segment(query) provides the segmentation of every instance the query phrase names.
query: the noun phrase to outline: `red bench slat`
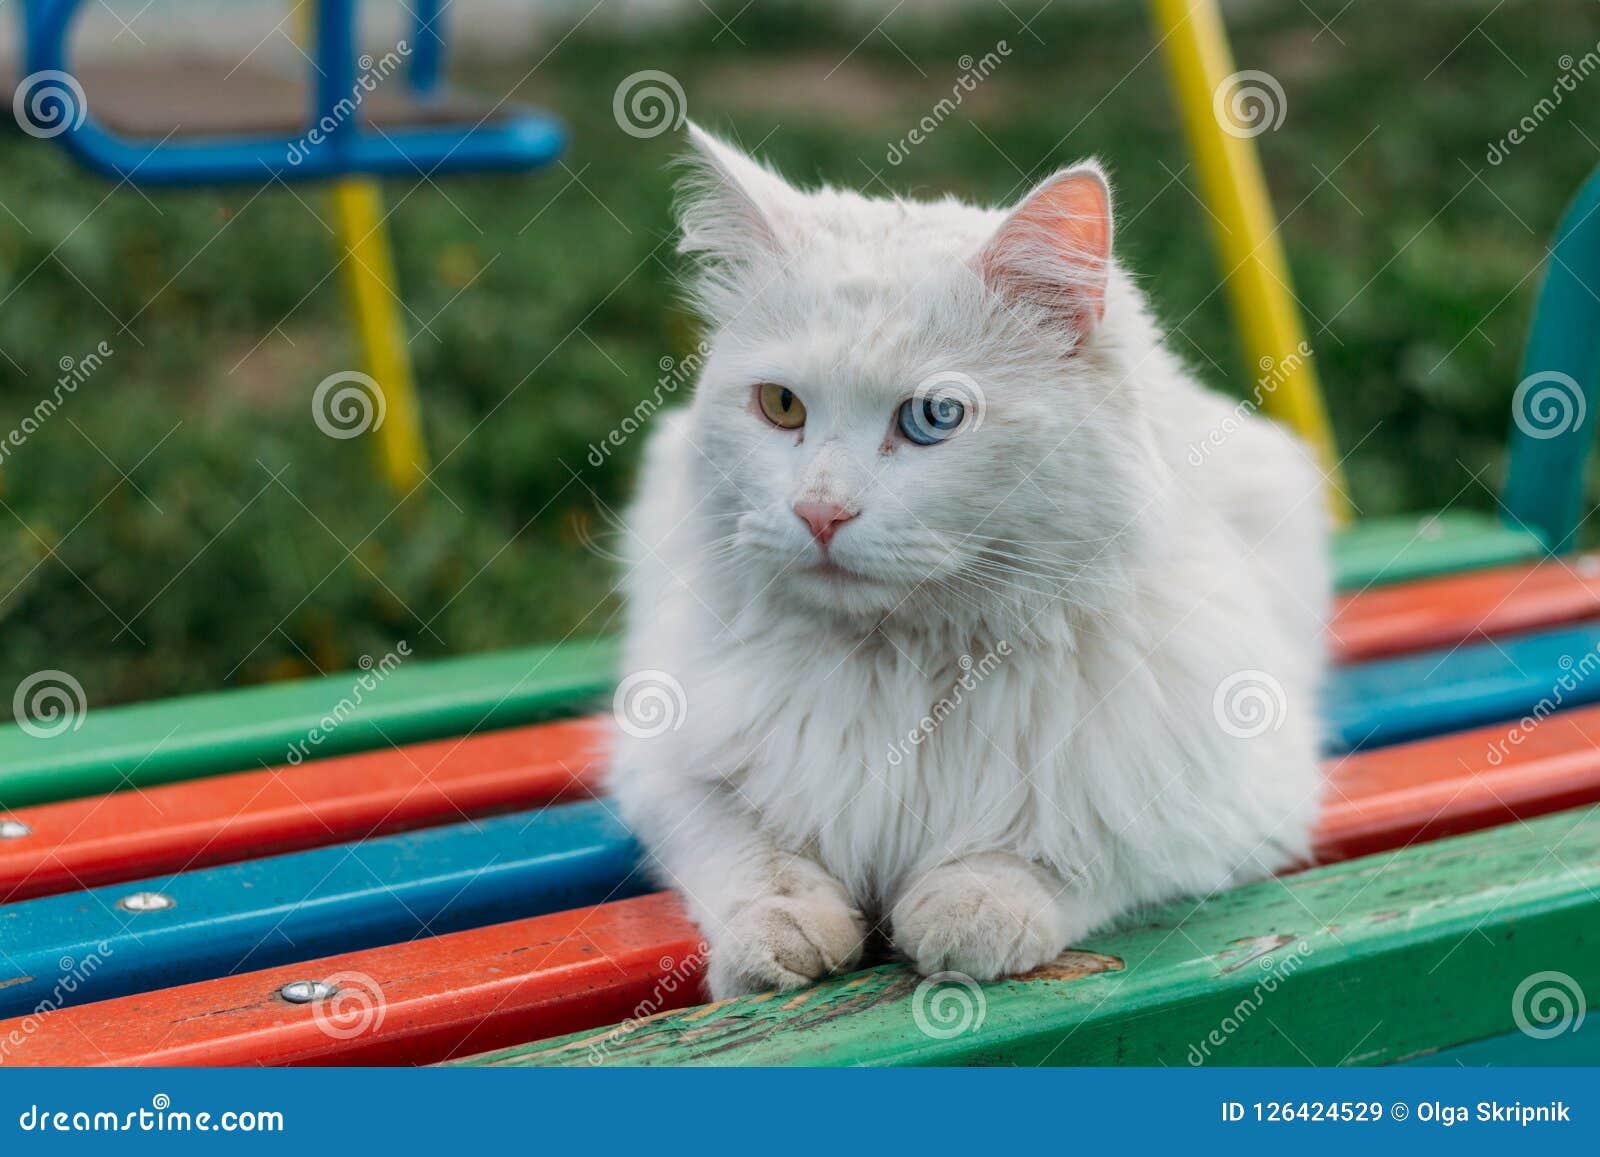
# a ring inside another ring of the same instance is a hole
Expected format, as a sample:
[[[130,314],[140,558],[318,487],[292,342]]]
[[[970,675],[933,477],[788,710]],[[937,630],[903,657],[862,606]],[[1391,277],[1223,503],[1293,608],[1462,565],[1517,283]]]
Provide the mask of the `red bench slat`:
[[[1503,636],[1600,616],[1600,555],[1586,554],[1529,565],[1506,566],[1361,591],[1339,599],[1329,638],[1335,656],[1347,662],[1454,645],[1471,639]]]
[[[408,1064],[445,1059],[627,1019],[639,1009],[659,1012],[700,1002],[701,937],[672,895],[657,894],[241,975],[0,1022],[0,1066],[99,1065],[150,1066]],[[336,980],[344,996],[323,1007],[289,1003],[279,995],[284,986],[299,980]]]
[[[260,857],[587,795],[597,779],[603,734],[601,722],[593,718],[523,727],[305,763],[21,809],[8,815],[32,830],[30,835],[0,840],[0,901],[14,901],[175,871]]]
[[[234,1064],[428,1063],[697,1003],[702,958],[698,933],[670,894],[656,895],[63,1010],[36,1019],[0,1022],[0,1064]],[[1501,725],[1353,755],[1330,765],[1331,788],[1316,835],[1317,859],[1329,862],[1600,800],[1600,706],[1549,717],[1524,733]],[[327,978],[343,973],[366,978],[351,991],[381,993],[385,1016],[348,1041],[323,1031],[312,1008],[287,1004],[276,995],[288,981]]]
[[[1329,764],[1330,790],[1314,837],[1318,862],[1337,861],[1494,826],[1600,800],[1600,706],[1552,714],[1528,727],[1516,721],[1360,753]]]

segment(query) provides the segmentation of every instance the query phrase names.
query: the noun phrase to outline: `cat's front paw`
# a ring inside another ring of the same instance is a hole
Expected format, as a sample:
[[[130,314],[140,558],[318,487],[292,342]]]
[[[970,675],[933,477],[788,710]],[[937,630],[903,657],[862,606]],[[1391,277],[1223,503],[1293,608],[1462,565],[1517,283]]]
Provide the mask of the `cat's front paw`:
[[[841,888],[809,888],[795,893],[766,895],[739,910],[712,942],[708,983],[714,1000],[757,992],[804,987],[830,974],[847,971],[860,961],[866,932],[861,913],[850,905]]]
[[[985,982],[1026,972],[1055,958],[1066,947],[1066,934],[1047,872],[1015,857],[997,854],[977,857],[933,869],[912,884],[894,906],[891,919],[895,946],[925,975],[952,971]]]

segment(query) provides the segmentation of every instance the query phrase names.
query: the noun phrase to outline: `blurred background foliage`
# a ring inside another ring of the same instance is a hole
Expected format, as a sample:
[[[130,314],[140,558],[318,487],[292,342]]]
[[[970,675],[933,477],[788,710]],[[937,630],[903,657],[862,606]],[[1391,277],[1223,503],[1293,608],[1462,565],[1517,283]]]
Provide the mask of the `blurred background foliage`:
[[[675,135],[635,140],[613,122],[612,93],[629,73],[659,68],[681,81],[692,117],[739,138],[795,178],[912,195],[946,191],[997,202],[1057,164],[1095,153],[1112,166],[1120,200],[1119,245],[1173,330],[1172,342],[1211,384],[1243,395],[1254,373],[1238,361],[1209,243],[1142,4],[1021,3],[922,19],[843,12],[802,3],[710,4],[716,10],[641,34],[584,25],[559,44],[528,43],[523,63],[455,63],[463,80],[554,109],[573,130],[564,165],[534,174],[386,185],[436,474],[399,510],[374,469],[370,443],[325,438],[310,419],[310,391],[329,372],[359,364],[332,266],[328,207],[315,187],[140,194],[78,171],[57,148],[11,133],[0,144],[0,437],[50,393],[61,363],[107,343],[114,353],[36,434],[0,462],[0,687],[44,666],[73,672],[96,705],[335,670],[406,638],[421,656],[507,647],[614,628],[606,523],[627,496],[640,439],[592,466],[588,450],[654,389],[661,360],[692,349],[697,323],[677,304],[669,212]],[[1600,154],[1600,102],[1580,90],[1497,166],[1485,154],[1600,37],[1595,0],[1351,5],[1309,0],[1229,9],[1239,66],[1271,71],[1288,95],[1286,123],[1259,142],[1357,504],[1368,516],[1457,505],[1492,510],[1523,334],[1549,237],[1563,205]],[[955,84],[964,64],[1006,40],[1012,55],[898,166],[885,155]]]

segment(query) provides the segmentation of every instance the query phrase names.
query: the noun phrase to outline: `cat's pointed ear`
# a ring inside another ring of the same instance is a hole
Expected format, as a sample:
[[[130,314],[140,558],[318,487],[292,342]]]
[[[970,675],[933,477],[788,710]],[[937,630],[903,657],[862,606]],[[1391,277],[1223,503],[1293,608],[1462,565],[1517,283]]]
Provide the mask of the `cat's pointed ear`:
[[[1089,161],[1058,172],[1037,186],[1016,206],[976,258],[976,269],[986,285],[1001,295],[1041,310],[1050,322],[1084,337],[1104,316],[1106,288],[1111,261],[1112,221],[1110,190],[1105,174],[1097,163]]]
[[[688,171],[679,191],[677,213],[680,230],[679,253],[700,254],[715,261],[743,263],[762,255],[782,253],[786,228],[800,194],[769,168],[690,122],[686,128],[691,150],[683,159]]]

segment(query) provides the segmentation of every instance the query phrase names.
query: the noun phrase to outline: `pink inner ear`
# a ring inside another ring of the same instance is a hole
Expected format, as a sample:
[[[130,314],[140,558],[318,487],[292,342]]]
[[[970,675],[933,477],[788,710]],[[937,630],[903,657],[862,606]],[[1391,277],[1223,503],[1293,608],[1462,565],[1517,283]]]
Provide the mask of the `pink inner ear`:
[[[1105,285],[1111,245],[1110,211],[1106,185],[1094,172],[1074,172],[1062,176],[1034,192],[1009,218],[979,259],[983,277],[999,291],[1016,293],[1048,308],[1076,326],[1092,326],[1103,318]]]
[[[1039,214],[1052,225],[1062,259],[1083,265],[1086,272],[1099,272],[1102,282],[1110,245],[1110,221],[1105,185],[1093,174],[1076,174],[1065,178],[1040,192],[1025,212],[1037,201]]]

